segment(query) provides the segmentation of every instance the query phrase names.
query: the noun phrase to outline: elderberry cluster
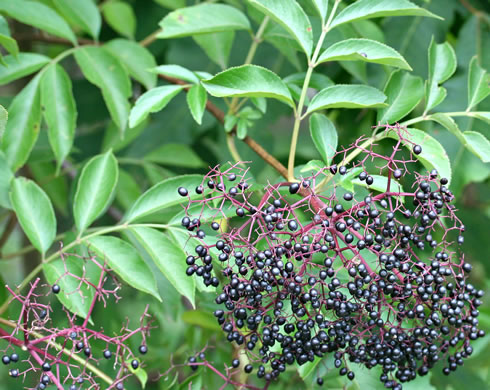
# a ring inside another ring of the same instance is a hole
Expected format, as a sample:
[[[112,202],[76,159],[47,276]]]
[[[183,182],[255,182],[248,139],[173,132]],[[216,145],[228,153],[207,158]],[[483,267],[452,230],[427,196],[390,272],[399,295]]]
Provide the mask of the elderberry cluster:
[[[186,272],[188,276],[201,278],[205,285],[217,287],[216,303],[222,307],[213,312],[228,340],[244,346],[250,363],[241,368],[248,374],[255,370],[258,377],[270,382],[295,363],[301,365],[334,354],[334,366],[351,380],[355,377],[352,364],[381,368],[380,380],[387,388],[402,389],[402,384],[424,375],[441,360],[444,375],[456,370],[473,351],[469,342],[485,335],[478,327],[478,311],[483,293],[465,280],[472,269],[456,246],[463,243],[464,226],[455,214],[454,196],[447,187],[448,181],[434,170],[425,175],[409,172],[422,150],[420,145],[411,146],[410,157],[405,158],[400,148],[408,142],[400,135],[391,157],[380,156],[371,149],[362,150],[361,157],[349,167],[341,164],[333,165],[297,182],[268,185],[258,193],[251,191],[246,172],[238,167],[212,170],[195,190],[179,187],[178,194],[189,199],[182,225],[190,232]],[[359,199],[356,193],[342,191],[338,184],[330,184],[319,190],[321,183],[336,183],[349,174],[367,185],[368,194]],[[371,189],[379,176],[367,173],[368,158],[388,180],[383,192]],[[412,185],[412,191],[403,191],[397,181],[403,176],[403,184]],[[231,365],[235,368],[241,363],[234,360]]]

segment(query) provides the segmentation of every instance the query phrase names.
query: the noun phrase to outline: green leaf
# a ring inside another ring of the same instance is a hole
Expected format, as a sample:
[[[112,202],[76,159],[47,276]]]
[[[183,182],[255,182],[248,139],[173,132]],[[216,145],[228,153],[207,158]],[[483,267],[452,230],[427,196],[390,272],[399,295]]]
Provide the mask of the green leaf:
[[[55,6],[64,17],[72,23],[80,27],[85,32],[91,35],[94,39],[98,38],[102,22],[100,14],[97,7],[93,1],[94,0],[53,0]]]
[[[176,86],[165,86],[157,87],[148,91],[139,97],[131,111],[129,117],[129,126],[132,128],[139,124],[151,113],[157,112],[163,109],[183,88],[182,86]]]
[[[470,112],[472,113],[467,113],[471,116],[490,124],[490,112]]]
[[[189,82],[190,83],[196,84],[200,82],[200,80],[195,73],[179,65],[162,65],[157,67],[149,70],[152,72],[174,78]]]
[[[137,369],[133,369],[131,365],[131,363],[134,359],[132,358],[128,360],[127,359],[126,364],[129,368],[130,372],[137,378],[140,383],[143,390],[146,386],[148,378],[148,375],[145,369],[143,369],[140,364]]]
[[[220,332],[221,328],[217,322],[215,317],[211,313],[207,311],[197,310],[187,310],[182,315],[182,320],[188,324],[200,327],[204,329],[208,329],[213,331]]]
[[[9,197],[10,183],[14,176],[13,173],[8,165],[7,161],[3,152],[0,150],[0,207],[11,209],[11,205]]]
[[[187,378],[179,385],[178,390],[202,390],[202,379],[201,374],[196,374],[192,376]]]
[[[95,289],[91,286],[85,283],[80,283],[80,278],[87,277],[84,271],[85,265],[82,259],[72,256],[67,256],[63,259],[59,258],[47,263],[43,263],[43,271],[47,281],[51,285],[56,283],[60,286],[61,290],[56,296],[67,309],[81,317],[86,318],[90,309],[91,303],[94,298],[95,293]],[[91,280],[91,282],[96,284],[98,280]]]
[[[131,222],[138,218],[155,213],[169,207],[174,206],[186,200],[177,193],[177,188],[181,186],[188,188],[190,197],[195,197],[194,188],[202,184],[202,175],[184,175],[164,180],[147,190],[135,203],[124,218],[124,222]]]
[[[341,11],[334,19],[331,25],[333,27],[356,20],[360,20],[378,17],[397,16],[423,16],[441,19],[440,17],[422,8],[407,0],[358,0]]]
[[[362,181],[358,178],[352,178],[352,180],[349,180],[351,183],[357,185],[367,188],[372,191],[372,190],[380,192],[386,192],[388,187],[388,178],[384,176],[376,175],[371,175],[375,181],[370,185],[367,184],[366,181]],[[390,184],[390,192],[404,192],[404,190],[399,182],[398,182],[392,177]],[[403,204],[405,201],[405,196],[398,197]]]
[[[141,190],[139,185],[133,176],[124,170],[120,170],[119,173],[118,183],[117,184],[115,197],[117,202],[121,205],[124,210],[127,210],[138,198],[141,194]]]
[[[428,116],[427,118],[436,122],[442,125],[454,135],[456,136],[461,143],[466,144],[466,141],[462,133],[454,119],[443,113],[438,113]]]
[[[240,30],[250,30],[250,24],[246,16],[240,11],[234,7],[222,4],[201,4],[193,6],[179,9],[168,14],[164,18],[158,25],[163,29],[156,37],[164,39],[191,36],[199,34],[213,33],[218,32]]]
[[[428,51],[429,65],[429,76],[426,88],[425,98],[426,100],[426,107],[425,112],[429,111],[434,108],[443,101],[446,96],[446,90],[438,86],[449,79],[454,73],[456,69],[457,63],[456,55],[453,48],[448,42],[441,44],[436,44],[433,37]]]
[[[108,50],[113,56],[119,60],[122,66],[126,69],[130,76],[144,85],[147,90],[155,87],[157,83],[157,76],[148,70],[156,66],[156,62],[150,51],[136,42],[124,39],[114,39],[105,44],[104,48]]]
[[[327,166],[331,163],[332,159],[336,152],[338,140],[337,132],[333,123],[324,115],[315,113],[310,118],[310,133],[313,141],[317,149]]]
[[[0,66],[0,85],[3,85],[20,78],[35,72],[45,65],[50,61],[50,58],[40,54],[32,53],[19,53],[16,57],[12,55],[8,55],[3,58],[6,64],[5,66]]]
[[[298,374],[303,380],[307,378],[315,371],[316,366],[318,366],[318,364],[323,359],[315,358],[316,359],[311,362],[305,362],[307,363],[301,365],[297,365]]]
[[[196,153],[188,146],[184,144],[165,144],[153,150],[143,158],[144,160],[160,164],[176,166],[188,168],[199,168],[206,167],[206,165]]]
[[[322,23],[323,25],[326,18],[328,9],[328,0],[312,0],[312,2],[322,20]]]
[[[468,105],[467,110],[469,110],[480,102],[487,97],[490,93],[490,88],[489,84],[490,80],[486,73],[486,70],[479,66],[477,57],[476,56],[472,58],[470,63],[468,77]]]
[[[209,58],[223,69],[228,66],[228,61],[235,35],[234,31],[225,31],[221,32],[195,35],[193,38],[197,44],[201,47]]]
[[[357,108],[380,107],[385,106],[384,102],[387,98],[382,92],[375,88],[363,85],[335,85],[324,89],[314,96],[309,105],[307,113],[326,108]]]
[[[89,225],[103,213],[110,204],[118,179],[118,166],[117,161],[110,149],[108,152],[95,156],[89,160],[82,170],[77,186],[76,192],[74,198],[74,206],[73,211],[76,225],[79,232],[83,232]]]
[[[485,136],[478,132],[474,131],[464,131],[463,135],[467,143],[466,145],[469,150],[478,157],[485,163],[490,162],[490,142]]]
[[[0,34],[0,45],[1,45],[11,54],[15,57],[17,58],[19,53],[19,50],[17,42],[12,38],[11,37],[4,34]],[[3,59],[3,65],[5,66],[7,65]]]
[[[410,113],[419,103],[423,97],[424,93],[424,89],[423,82],[421,78],[399,70],[392,73],[384,89],[384,93],[386,94],[388,107],[378,109],[377,118],[377,123],[393,123],[401,119]]]
[[[313,38],[312,27],[307,16],[298,3],[294,0],[247,0],[250,4],[271,18],[289,32],[299,44],[307,55],[309,58],[311,56],[313,44]]]
[[[62,67],[56,63],[48,67],[42,75],[40,87],[41,93],[41,102],[44,118],[48,126],[48,132],[49,140],[59,167],[69,153],[73,144],[77,118],[77,109],[73,94],[71,81],[68,75]]]
[[[76,38],[69,26],[59,14],[51,8],[41,3],[35,1],[21,0],[17,0],[13,1],[9,0],[0,0],[0,11],[7,13],[7,15],[25,24],[33,26],[59,37],[67,39],[74,44],[77,43]]]
[[[242,65],[244,66],[230,68],[216,75],[210,79],[201,81],[203,85],[210,94],[217,97],[225,97],[229,96],[236,97],[267,97],[277,99],[291,106],[294,105],[291,95],[285,83],[273,72],[265,68],[254,65]]]
[[[130,108],[128,98],[131,94],[131,83],[125,70],[119,62],[102,47],[82,47],[75,51],[75,58],[83,73],[86,79],[101,89],[103,97],[112,118],[123,134],[125,130]]]
[[[204,112],[206,107],[207,99],[207,93],[202,85],[198,84],[191,87],[187,94],[187,103],[191,113],[195,121],[200,125],[201,125]]]
[[[11,185],[10,201],[22,228],[28,238],[35,248],[39,250],[44,255],[51,245],[56,235],[56,220],[53,208],[50,199],[40,187],[34,182],[23,177],[12,180]]]
[[[151,228],[141,227],[131,228],[131,232],[149,255],[161,271],[177,291],[191,302],[192,306],[195,307],[195,279],[187,276],[186,273],[187,265],[185,261],[186,255],[184,251],[164,234],[157,230]]]
[[[137,289],[153,296],[161,302],[161,298],[158,292],[155,278],[151,270],[141,257],[133,246],[121,239],[110,236],[97,236],[87,239],[88,249],[96,253],[99,258],[107,263],[109,267],[129,285]]]
[[[57,175],[57,166],[50,160],[48,161],[36,161],[28,164],[28,168],[32,175],[32,179],[39,184],[51,200],[55,209],[59,211],[63,216],[67,216],[68,212],[67,208],[69,199],[68,180],[68,175]]]
[[[325,50],[320,56],[316,64],[328,61],[359,61],[382,64],[408,70],[412,70],[408,63],[406,61],[397,51],[382,43],[367,39],[347,39],[334,44]]]
[[[102,144],[101,151],[103,152],[107,151],[112,148],[114,153],[125,148],[135,140],[142,132],[146,127],[148,123],[148,120],[145,120],[137,126],[133,128],[128,128],[125,132],[122,137],[116,125],[111,121],[106,128]]]
[[[417,157],[428,171],[435,169],[437,170],[440,176],[446,178],[451,182],[451,168],[449,158],[445,150],[437,140],[425,132],[414,128],[408,128],[407,131],[403,135],[405,139],[414,143],[422,146],[422,153]],[[389,131],[385,136],[389,138],[398,139],[398,135],[394,131]],[[408,143],[404,145],[411,150],[413,145]]]
[[[9,120],[7,123],[3,140],[2,147],[9,165],[15,173],[26,162],[37,139],[39,134],[41,119],[41,108],[39,88],[40,77],[38,75],[33,78],[13,100],[8,110],[9,114]]]
[[[8,119],[8,113],[6,109],[1,105],[0,106],[0,142],[2,138],[5,131]]]
[[[136,17],[132,8],[128,3],[117,0],[113,0],[106,2],[102,5],[102,11],[104,18],[111,28],[122,35],[129,38],[133,38],[136,30]]]

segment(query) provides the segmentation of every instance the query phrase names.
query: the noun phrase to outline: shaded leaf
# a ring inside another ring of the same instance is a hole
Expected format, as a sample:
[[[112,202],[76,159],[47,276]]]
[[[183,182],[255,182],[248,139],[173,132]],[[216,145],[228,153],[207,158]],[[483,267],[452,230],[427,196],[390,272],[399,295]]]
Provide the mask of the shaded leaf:
[[[103,213],[110,204],[118,179],[118,166],[117,161],[110,149],[109,151],[103,154],[95,156],[89,160],[82,170],[80,177],[78,181],[74,201],[73,211],[76,225],[79,232],[83,232],[89,225]]]
[[[0,11],[7,13],[11,17],[21,22],[38,28],[56,36],[67,39],[74,44],[77,42],[74,34],[64,19],[55,11],[47,5],[35,1],[23,0],[17,0],[13,1],[9,0],[0,0]]]
[[[490,124],[490,112],[472,112],[467,114],[469,115],[485,122]]]
[[[19,54],[19,50],[17,42],[12,38],[9,36],[4,34],[0,34],[0,45],[2,45],[5,49],[5,50],[16,58],[17,58],[18,54]],[[7,65],[4,59],[2,58],[1,60],[4,66],[8,66]]]
[[[222,31],[224,32],[219,32],[204,34],[195,35],[193,38],[196,42],[204,51],[209,58],[223,69],[228,66],[228,61],[235,35],[234,31]]]
[[[0,106],[0,140],[1,140],[5,131],[8,119],[8,113],[6,109],[1,105]]]
[[[375,41],[367,39],[347,39],[334,44],[325,50],[320,56],[317,62],[318,63],[329,61],[359,61],[382,64],[397,67],[403,69],[411,70],[411,68],[404,58],[395,50],[385,44]]]
[[[73,144],[75,132],[77,116],[76,104],[73,96],[71,80],[63,68],[57,64],[52,64],[43,73],[40,86],[41,94],[41,103],[43,110],[43,115],[48,127],[48,134],[50,143],[59,167],[69,153]]]
[[[50,199],[40,187],[34,182],[23,177],[19,177],[11,181],[11,186],[10,201],[22,228],[31,243],[37,249],[43,254],[49,249],[56,235],[56,220],[53,208]]]
[[[0,207],[11,209],[11,205],[9,197],[10,183],[14,176],[8,164],[4,154],[1,150],[0,152]]]
[[[207,329],[218,332],[221,331],[221,327],[218,324],[215,317],[211,313],[207,311],[197,310],[187,310],[182,315],[182,320],[188,324],[198,326],[202,328]]]
[[[127,99],[131,94],[131,85],[126,71],[118,61],[102,47],[91,47],[82,47],[75,51],[75,58],[83,73],[87,80],[100,88],[105,102],[113,120],[123,133],[126,127],[130,107]]]
[[[108,50],[113,56],[119,60],[122,66],[126,69],[130,76],[144,85],[146,89],[154,88],[157,83],[157,76],[148,70],[156,66],[156,62],[150,51],[136,42],[124,39],[114,39],[105,44],[104,48]]]
[[[230,68],[216,75],[210,79],[201,81],[203,85],[210,94],[217,97],[233,96],[234,97],[265,97],[274,98],[284,102],[289,105],[294,105],[288,89],[284,82],[273,72],[265,68],[254,65],[242,65],[244,66]]]
[[[114,30],[120,34],[129,38],[133,38],[136,30],[136,17],[132,8],[128,3],[117,0],[110,0],[112,1],[104,2],[101,9],[105,20]]]
[[[312,2],[323,22],[324,22],[326,18],[328,9],[328,0],[312,0]]]
[[[10,55],[3,57],[6,64],[5,66],[0,66],[0,85],[3,85],[20,78],[35,72],[45,65],[50,61],[50,58],[40,54],[32,53],[20,53],[16,56]]]
[[[40,77],[38,75],[33,78],[13,100],[8,110],[9,114],[9,120],[8,120],[3,138],[2,148],[9,165],[15,173],[26,162],[37,139],[39,134],[41,119],[41,108],[39,88]]]
[[[136,201],[141,194],[141,190],[139,185],[135,180],[133,176],[124,170],[120,170],[119,173],[118,183],[117,184],[115,197],[117,202],[126,210]]]
[[[199,168],[207,166],[196,153],[188,146],[184,144],[165,144],[160,147],[151,151],[151,152],[144,157],[144,160],[165,165],[170,165],[188,168]]]
[[[485,136],[478,132],[474,131],[464,131],[463,135],[467,143],[466,145],[469,150],[478,157],[485,163],[490,162],[490,142]]]
[[[489,84],[490,80],[486,72],[483,68],[479,66],[477,57],[476,56],[472,58],[470,63],[468,77],[468,110],[475,106],[484,99],[490,94],[490,88]]]
[[[401,119],[410,113],[419,103],[423,97],[424,93],[424,89],[423,82],[421,78],[402,71],[394,71],[391,75],[384,89],[384,92],[387,97],[387,102],[388,106],[383,108],[378,109],[377,118],[377,122],[382,123],[393,123]]]
[[[62,215],[66,216],[69,197],[68,182],[67,175],[56,175],[57,173],[56,165],[51,161],[37,161],[32,163],[28,163],[28,167],[32,175],[34,181],[38,183],[52,201],[53,205]]]
[[[193,117],[196,122],[200,125],[202,122],[202,118],[206,107],[207,99],[207,93],[202,85],[198,84],[191,87],[188,92],[186,97],[188,106]]]
[[[385,105],[386,96],[382,92],[375,88],[363,85],[336,85],[325,88],[313,97],[308,107],[308,113],[318,110],[328,108],[336,108],[340,107],[345,108],[356,108],[381,107]]]
[[[89,250],[95,252],[99,258],[107,263],[109,267],[129,285],[139,290],[149,294],[161,301],[154,276],[148,265],[144,262],[134,247],[122,239],[110,236],[96,236],[87,240]]]
[[[193,189],[201,184],[202,180],[202,175],[182,175],[184,176],[173,177],[165,180],[152,187],[148,190],[137,200],[133,206],[125,216],[123,221],[130,222],[138,218],[151,214],[182,202],[186,199],[179,195],[177,189],[181,186],[186,187],[189,191],[190,196],[196,196]]]
[[[187,276],[186,273],[187,265],[185,261],[186,255],[184,251],[163,233],[155,229],[143,227],[135,227],[130,230],[137,240],[151,257],[160,270],[179,293],[187,298],[195,308],[195,279]]]
[[[313,40],[312,27],[307,16],[298,3],[294,0],[247,0],[251,5],[270,17],[288,31],[289,33],[299,44],[308,57],[311,56],[313,45]]]
[[[182,86],[162,86],[149,90],[138,98],[134,106],[131,110],[129,117],[129,126],[132,128],[141,123],[151,113],[157,112],[163,109],[183,88]]]
[[[246,16],[240,11],[234,7],[222,4],[201,4],[193,6],[179,9],[168,14],[164,18],[159,24],[162,30],[156,37],[164,39],[182,37],[210,33],[239,30],[243,29],[250,30],[250,24]]]
[[[72,23],[80,27],[85,32],[91,35],[94,39],[98,39],[102,21],[98,8],[92,0],[53,0],[55,6],[62,15]]]
[[[331,25],[333,27],[357,20],[361,20],[370,18],[392,16],[423,16],[441,19],[440,17],[426,10],[407,0],[359,0],[345,8],[335,17]]]
[[[310,133],[313,141],[317,149],[327,166],[330,165],[332,159],[337,149],[338,137],[334,124],[324,115],[315,113],[310,118]]]

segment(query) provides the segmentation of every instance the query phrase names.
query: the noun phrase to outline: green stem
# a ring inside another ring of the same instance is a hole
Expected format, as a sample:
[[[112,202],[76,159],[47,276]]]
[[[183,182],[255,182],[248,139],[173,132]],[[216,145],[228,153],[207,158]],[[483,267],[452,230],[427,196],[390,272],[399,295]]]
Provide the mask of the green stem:
[[[309,87],[309,83],[319,55],[326,35],[330,29],[330,26],[339,4],[341,0],[335,0],[333,8],[319,38],[314,52],[309,62],[307,71],[303,85],[298,105],[295,111],[295,121],[293,127],[293,131],[290,145],[290,149],[288,163],[288,181],[295,181],[294,172],[295,156],[300,126],[302,119],[302,113],[307,92]]]
[[[99,377],[105,381],[109,385],[113,384],[113,379],[84,359],[77,355],[72,353],[72,351],[65,348],[59,344],[50,340],[48,344],[72,359],[79,363],[83,367],[85,367]],[[17,328],[17,324],[13,322],[6,319],[0,318],[0,323],[13,328]],[[35,331],[30,330],[28,333],[38,339],[46,337],[45,336]]]
[[[440,113],[451,117],[458,117],[463,116],[472,117],[476,117],[481,112],[472,112],[463,111],[459,112],[442,112]],[[428,115],[424,115],[414,118],[411,119],[401,123],[400,125],[406,127],[411,125],[417,123],[427,120],[431,120],[431,116],[430,114]]]
[[[243,160],[240,156],[237,149],[235,144],[233,135],[230,133],[226,133],[226,139],[228,148],[230,153],[235,161],[235,162],[240,163],[241,166],[243,161]]]

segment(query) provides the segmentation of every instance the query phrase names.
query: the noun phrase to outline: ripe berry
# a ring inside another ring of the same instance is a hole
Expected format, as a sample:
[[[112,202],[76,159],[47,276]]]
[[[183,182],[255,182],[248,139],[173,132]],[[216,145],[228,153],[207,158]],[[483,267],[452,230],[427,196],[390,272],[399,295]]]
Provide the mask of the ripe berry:
[[[19,376],[19,371],[16,367],[15,369],[11,369],[9,372],[9,374],[11,377],[15,378]]]
[[[292,231],[293,231],[297,230],[298,226],[296,221],[292,220],[288,222],[288,228]]]
[[[52,291],[54,294],[58,294],[59,293],[61,289],[59,285],[58,284],[54,284],[52,287]]]
[[[244,371],[247,373],[251,373],[253,370],[253,366],[251,364],[247,364],[244,368]]]
[[[84,354],[88,357],[90,357],[91,353],[91,349],[88,347],[87,346],[84,350]]]
[[[419,145],[415,145],[413,148],[413,153],[417,155],[419,155],[422,151],[422,147]]]
[[[317,379],[317,384],[320,386],[322,386],[324,382],[323,378],[319,377]]]
[[[199,185],[200,186],[197,186],[195,190],[196,194],[202,194],[204,189],[203,190],[203,186]]]
[[[239,359],[234,359],[232,362],[232,366],[233,368],[237,368],[240,364],[240,363]]]
[[[146,354],[148,351],[148,349],[146,345],[140,345],[139,348],[139,352],[142,354]]]
[[[48,375],[43,375],[41,379],[41,383],[46,384],[44,385],[48,385],[50,382],[51,381]]]
[[[347,172],[347,168],[345,166],[341,166],[338,171],[339,171],[340,176],[341,175],[345,175]]]
[[[131,361],[131,365],[134,370],[138,369],[139,365],[139,364],[138,360],[134,359]]]
[[[6,355],[5,354],[2,358],[2,360],[3,364],[8,365],[10,362],[10,357]]]
[[[47,372],[51,370],[51,365],[47,362],[46,362],[42,364],[42,370],[45,372]]]
[[[117,383],[115,387],[116,389],[117,390],[124,390],[124,386],[122,382],[118,382],[120,383]]]
[[[183,196],[184,197],[188,195],[188,190],[184,187],[179,187],[178,190],[179,195]]]
[[[343,196],[344,200],[349,201],[351,201],[353,198],[353,194],[349,192],[346,192]]]
[[[48,310],[42,309],[39,314],[39,317],[42,321],[47,315],[47,311]]]
[[[77,386],[74,384],[72,384],[69,389],[72,390],[77,390]]]
[[[112,357],[112,352],[109,350],[105,350],[103,353],[104,358],[109,359]]]
[[[14,362],[18,362],[19,358],[19,355],[16,353],[12,353],[10,356],[10,361]]]
[[[300,186],[299,183],[291,183],[289,187],[289,190],[290,194],[296,194],[299,190]]]
[[[79,351],[83,349],[84,347],[84,343],[80,341],[76,344],[76,349]]]
[[[402,176],[402,172],[401,169],[395,169],[393,172],[394,177],[397,179],[401,177]]]

